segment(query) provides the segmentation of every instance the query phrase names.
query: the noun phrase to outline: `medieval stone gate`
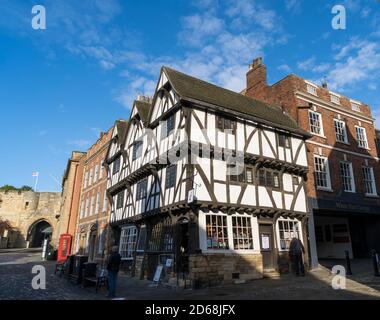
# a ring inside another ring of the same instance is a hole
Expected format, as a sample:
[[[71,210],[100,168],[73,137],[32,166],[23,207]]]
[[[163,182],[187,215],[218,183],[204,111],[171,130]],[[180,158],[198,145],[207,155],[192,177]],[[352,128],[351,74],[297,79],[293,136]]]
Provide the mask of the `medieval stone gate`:
[[[13,248],[40,247],[45,236],[51,236],[53,245],[55,245],[59,236],[59,221],[61,202],[61,193],[43,193],[15,191],[2,191],[0,194],[0,248]]]

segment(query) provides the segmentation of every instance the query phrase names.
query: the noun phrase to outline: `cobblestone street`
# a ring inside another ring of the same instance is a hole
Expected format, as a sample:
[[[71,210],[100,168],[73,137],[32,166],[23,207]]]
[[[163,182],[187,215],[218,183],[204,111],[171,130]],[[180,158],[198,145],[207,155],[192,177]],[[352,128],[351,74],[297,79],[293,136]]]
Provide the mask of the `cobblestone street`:
[[[380,299],[380,278],[375,278],[372,274],[370,261],[365,260],[353,262],[352,268],[354,273],[347,281],[347,290],[332,290],[331,285],[332,274],[324,266],[307,274],[306,278],[297,278],[290,274],[277,279],[265,279],[237,285],[228,285],[206,289],[194,290],[173,289],[164,287],[153,287],[149,281],[141,281],[124,276],[120,276],[118,291],[118,296],[122,299],[134,300],[138,299],[147,300],[163,300],[167,299],[176,300],[208,299],[215,300],[244,300],[251,299],[255,300],[268,299]],[[94,288],[84,288],[71,284],[65,279],[54,275],[54,262],[41,262],[40,253],[35,251],[20,250],[0,251],[0,300],[7,300],[21,299],[26,300],[93,300],[106,299],[106,293],[103,289],[96,295]],[[46,267],[47,276],[46,290],[34,290],[31,285],[33,276],[31,268],[35,265],[42,265]],[[340,261],[325,263],[329,268]]]

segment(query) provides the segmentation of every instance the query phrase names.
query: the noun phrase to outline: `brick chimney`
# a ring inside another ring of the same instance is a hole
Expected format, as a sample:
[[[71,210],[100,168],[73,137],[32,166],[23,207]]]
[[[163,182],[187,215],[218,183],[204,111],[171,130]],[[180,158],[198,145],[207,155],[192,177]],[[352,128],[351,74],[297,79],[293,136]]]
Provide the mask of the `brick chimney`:
[[[264,94],[267,88],[267,72],[266,67],[263,63],[262,57],[257,57],[259,58],[254,59],[252,64],[249,66],[249,70],[247,73],[247,80],[246,95],[252,97],[259,97]]]

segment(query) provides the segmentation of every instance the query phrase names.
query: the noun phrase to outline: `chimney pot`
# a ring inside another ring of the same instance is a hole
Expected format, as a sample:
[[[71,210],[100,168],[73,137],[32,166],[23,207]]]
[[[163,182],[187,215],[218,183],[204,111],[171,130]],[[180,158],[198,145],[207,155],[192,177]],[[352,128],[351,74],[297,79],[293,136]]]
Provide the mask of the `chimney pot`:
[[[256,67],[261,65],[263,64],[263,60],[262,57],[259,57],[253,60],[253,62],[252,67]]]

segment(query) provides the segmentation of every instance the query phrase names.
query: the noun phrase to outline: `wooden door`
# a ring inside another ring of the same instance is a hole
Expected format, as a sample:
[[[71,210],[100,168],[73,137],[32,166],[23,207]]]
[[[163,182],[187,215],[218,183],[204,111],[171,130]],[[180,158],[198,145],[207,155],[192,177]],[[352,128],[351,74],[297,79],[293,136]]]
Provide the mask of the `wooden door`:
[[[271,225],[260,225],[259,227],[261,251],[263,259],[263,267],[264,271],[267,270],[272,270],[275,268],[274,263],[274,249],[273,230],[273,226]]]

